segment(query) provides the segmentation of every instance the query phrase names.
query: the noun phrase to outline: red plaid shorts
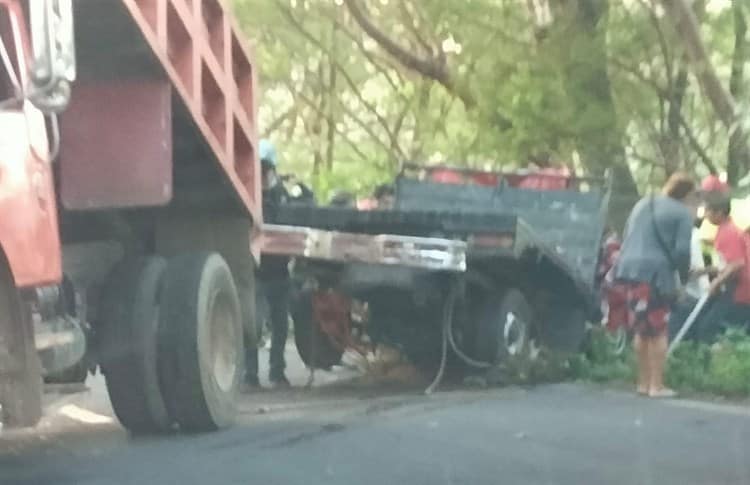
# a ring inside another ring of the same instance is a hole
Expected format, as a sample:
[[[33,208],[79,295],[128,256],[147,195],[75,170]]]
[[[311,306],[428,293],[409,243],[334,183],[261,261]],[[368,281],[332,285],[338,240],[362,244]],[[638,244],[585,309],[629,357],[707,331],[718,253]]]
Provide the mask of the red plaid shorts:
[[[649,283],[619,283],[624,287],[627,309],[627,326],[641,336],[652,337],[662,335],[667,331],[671,310],[671,304],[668,298],[663,297],[653,290]]]

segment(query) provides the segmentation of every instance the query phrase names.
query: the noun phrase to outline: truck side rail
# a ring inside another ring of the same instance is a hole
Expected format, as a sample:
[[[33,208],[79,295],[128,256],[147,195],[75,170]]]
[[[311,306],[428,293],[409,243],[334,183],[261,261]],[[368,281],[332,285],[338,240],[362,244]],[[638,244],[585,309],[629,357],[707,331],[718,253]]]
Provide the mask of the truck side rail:
[[[353,262],[388,265],[395,265],[436,271],[457,272],[466,272],[466,243],[462,241],[438,238],[405,236],[388,234],[375,235],[350,233],[296,226],[274,225],[264,225],[262,234],[263,240],[263,253],[346,263]]]
[[[609,191],[611,184],[611,178],[607,175],[601,176],[561,175],[546,174],[538,170],[521,168],[513,170],[499,170],[495,171],[478,169],[464,166],[448,165],[433,165],[405,162],[401,167],[398,177],[405,178],[424,179],[428,178],[434,173],[442,171],[449,171],[466,177],[465,183],[473,183],[478,185],[495,186],[505,183],[513,186],[519,179],[530,176],[535,176],[566,179],[567,190],[586,191],[593,189],[605,191]]]

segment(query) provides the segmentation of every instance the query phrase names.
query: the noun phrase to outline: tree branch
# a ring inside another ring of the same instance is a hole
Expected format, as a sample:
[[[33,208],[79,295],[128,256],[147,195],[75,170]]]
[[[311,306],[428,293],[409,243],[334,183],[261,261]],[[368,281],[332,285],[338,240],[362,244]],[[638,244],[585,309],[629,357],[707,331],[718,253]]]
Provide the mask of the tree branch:
[[[733,131],[737,128],[736,123],[736,109],[735,102],[730,93],[725,90],[716,72],[711,63],[709,55],[701,38],[699,25],[693,10],[685,0],[662,0],[662,4],[673,19],[677,31],[682,39],[696,75],[705,94],[710,101],[716,114],[728,130]]]
[[[686,119],[681,114],[680,122],[690,146],[697,154],[702,162],[711,174],[718,174],[717,168],[706,151],[701,145],[693,131],[691,126],[688,124]]]
[[[277,6],[294,28],[306,39],[327,55],[331,67],[342,76],[359,102],[364,107],[377,119],[389,139],[391,147],[395,147],[398,151],[396,156],[402,156],[403,154],[393,132],[390,130],[390,126],[387,120],[380,114],[375,106],[364,98],[360,92],[359,87],[347,71],[329,51],[322,41],[318,39],[305,29],[305,28],[289,9],[277,0],[276,1]],[[389,146],[381,141],[372,131],[370,127],[353,115],[349,109],[345,108],[350,118],[356,121],[361,126],[382,145],[387,148]],[[335,19],[331,19],[335,30],[339,30],[339,25]],[[333,70],[331,76],[334,77]]]
[[[319,108],[315,102],[303,93],[293,90],[289,85],[288,87],[293,97],[300,100],[320,116],[324,117],[328,117],[327,113],[320,112]],[[352,141],[346,134],[346,133],[339,129],[334,120],[333,120],[336,127],[336,131],[343,139],[362,160],[368,162],[370,160],[366,154],[359,148],[358,144]]]
[[[717,168],[706,151],[701,145],[688,122],[681,109],[678,113],[679,119],[679,123],[688,139],[689,144],[698,155],[700,159],[706,167],[712,173],[718,173]],[[644,75],[638,68],[630,66],[614,58],[611,58],[612,65],[632,75],[645,84],[651,87],[661,99],[669,100],[670,94],[668,90],[663,87],[656,81]]]
[[[411,12],[411,10],[407,4],[406,0],[400,0],[399,5],[406,28],[412,33],[417,42],[429,55],[434,55],[435,47],[425,40],[423,36],[415,26],[416,19],[416,15]]]
[[[262,135],[263,138],[268,138],[275,131],[282,126],[284,122],[293,117],[296,116],[296,107],[292,106],[277,117],[273,120],[269,124],[263,132]]]
[[[748,26],[741,2],[736,2],[732,5],[735,35],[734,51],[732,57],[732,65],[729,86],[730,95],[737,99],[741,99],[744,95],[744,74],[745,64],[748,60],[748,42],[747,38]],[[750,151],[743,151],[743,143],[747,144],[747,140],[743,141],[741,131],[736,129],[730,136],[727,152],[727,176],[730,184],[735,183],[750,166]]]
[[[359,26],[369,36],[385,51],[405,67],[439,83],[451,93],[459,97],[468,109],[473,108],[476,104],[476,100],[468,90],[457,86],[448,68],[445,54],[442,49],[438,49],[437,56],[429,59],[421,58],[411,52],[392,39],[375,24],[360,4],[359,0],[343,0],[352,16]]]
[[[673,64],[672,59],[669,53],[668,45],[661,24],[661,22],[655,11],[653,3],[659,0],[651,0],[651,6],[644,0],[639,0],[639,2],[644,9],[648,12],[650,20],[656,32],[661,52],[664,59],[668,83],[671,85],[674,79],[673,74]]]
[[[403,83],[403,79],[398,71],[395,61],[383,59],[382,60],[388,67],[380,63],[373,54],[366,49],[360,37],[351,32],[347,26],[340,22],[329,14],[326,14],[326,17],[331,18],[335,21],[339,30],[352,40],[359,49],[362,54],[367,60],[385,79],[396,93],[403,98],[406,99],[400,91],[400,87],[391,74],[390,70],[398,77],[399,82]]]

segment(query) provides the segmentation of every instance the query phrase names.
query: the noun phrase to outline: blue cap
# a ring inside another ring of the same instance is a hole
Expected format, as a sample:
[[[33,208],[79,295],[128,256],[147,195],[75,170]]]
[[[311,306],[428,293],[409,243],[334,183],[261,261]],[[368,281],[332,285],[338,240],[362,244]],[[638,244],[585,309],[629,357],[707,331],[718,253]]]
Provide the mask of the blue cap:
[[[274,167],[277,165],[277,157],[276,150],[273,144],[270,140],[266,139],[261,139],[259,143],[259,157],[262,162],[270,165]]]

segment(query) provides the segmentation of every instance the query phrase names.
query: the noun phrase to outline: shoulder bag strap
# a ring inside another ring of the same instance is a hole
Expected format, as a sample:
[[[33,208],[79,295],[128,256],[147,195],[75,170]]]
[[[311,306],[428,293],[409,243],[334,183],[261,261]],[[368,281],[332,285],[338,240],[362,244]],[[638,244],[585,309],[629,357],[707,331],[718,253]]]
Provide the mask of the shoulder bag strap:
[[[667,258],[669,263],[673,270],[677,270],[678,268],[673,256],[671,250],[664,240],[662,233],[656,220],[654,204],[654,196],[650,196],[649,205],[651,217],[653,228],[657,238],[658,243],[664,252]]]

